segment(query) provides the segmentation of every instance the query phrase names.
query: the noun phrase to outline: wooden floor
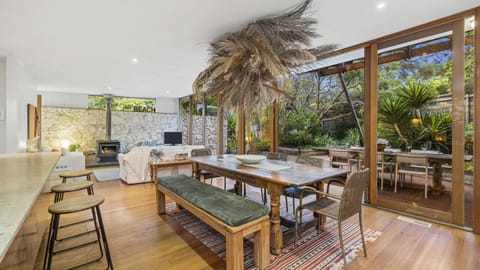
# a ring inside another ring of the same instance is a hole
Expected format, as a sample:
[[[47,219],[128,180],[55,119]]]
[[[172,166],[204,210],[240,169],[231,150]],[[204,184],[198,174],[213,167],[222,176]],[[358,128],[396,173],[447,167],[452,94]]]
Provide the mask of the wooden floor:
[[[155,191],[154,183],[127,185],[119,180],[95,183],[95,193],[103,195],[107,198],[101,207],[115,269],[180,269],[184,270],[193,269],[225,269],[225,263],[187,232],[177,225],[166,216],[161,217],[156,214]],[[480,269],[480,236],[472,233],[440,225],[433,225],[431,229],[396,219],[398,215],[369,207],[364,207],[364,225],[384,233],[374,243],[367,243],[368,259],[360,255],[354,262],[348,264],[348,269]],[[54,269],[60,269],[59,265],[65,265],[70,263],[71,258],[54,258]],[[74,256],[76,260],[82,260],[90,252],[83,252]],[[96,264],[82,269],[102,269],[103,265]],[[41,268],[42,252],[37,260],[37,269]],[[48,222],[49,216],[45,210],[45,219],[38,222]],[[49,197],[50,202],[54,202],[52,195],[43,195]]]

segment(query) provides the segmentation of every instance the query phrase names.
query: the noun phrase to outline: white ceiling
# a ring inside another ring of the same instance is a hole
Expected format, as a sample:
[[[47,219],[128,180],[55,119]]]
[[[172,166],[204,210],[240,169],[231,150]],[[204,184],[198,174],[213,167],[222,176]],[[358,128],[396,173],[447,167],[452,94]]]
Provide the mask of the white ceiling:
[[[0,55],[13,56],[32,76],[38,84],[38,91],[48,91],[98,94],[111,93],[115,95],[141,97],[177,97],[191,94],[191,84],[201,70],[207,66],[208,44],[224,33],[237,31],[257,18],[280,13],[301,0],[195,0],[171,1],[153,0],[0,0]],[[380,11],[375,6],[383,0],[314,0],[311,16],[318,18],[318,31],[323,37],[315,40],[313,46],[328,43],[336,43],[345,47],[408,28],[475,7],[480,5],[480,0],[385,0],[386,6]],[[136,56],[140,63],[134,64],[130,61]]]

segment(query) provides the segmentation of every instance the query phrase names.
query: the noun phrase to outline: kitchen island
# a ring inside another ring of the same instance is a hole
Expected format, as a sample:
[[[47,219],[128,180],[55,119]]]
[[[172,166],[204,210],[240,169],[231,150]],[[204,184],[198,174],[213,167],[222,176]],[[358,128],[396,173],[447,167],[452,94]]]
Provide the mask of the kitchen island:
[[[0,269],[16,268],[17,269],[32,269],[44,231],[47,226],[38,226],[36,214],[32,209],[39,208],[37,201],[44,185],[48,177],[60,156],[60,152],[43,152],[39,153],[26,153],[0,154]],[[43,199],[42,205],[48,207],[48,199]],[[45,207],[43,216],[49,215]],[[34,243],[31,242],[33,236],[35,239]]]

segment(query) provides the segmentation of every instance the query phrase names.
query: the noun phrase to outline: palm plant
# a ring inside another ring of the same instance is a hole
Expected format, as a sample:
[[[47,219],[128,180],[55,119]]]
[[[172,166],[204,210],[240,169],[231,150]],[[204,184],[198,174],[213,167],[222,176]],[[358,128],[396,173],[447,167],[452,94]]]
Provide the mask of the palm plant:
[[[378,106],[379,121],[383,122],[386,127],[394,128],[393,129],[402,141],[406,144],[410,143],[407,137],[403,134],[402,130],[404,130],[403,127],[408,126],[410,119],[410,115],[408,114],[409,108],[407,104],[404,100],[397,96],[387,97],[380,99]]]
[[[439,122],[441,118],[434,116],[434,114],[426,112],[428,105],[432,103],[438,96],[436,90],[426,83],[419,81],[410,81],[401,87],[398,95],[385,97],[380,99],[378,107],[379,119],[387,129],[393,129],[401,141],[406,145],[412,145],[419,142],[432,140],[433,131],[445,128],[446,120],[441,123]],[[393,142],[396,138],[391,138]]]

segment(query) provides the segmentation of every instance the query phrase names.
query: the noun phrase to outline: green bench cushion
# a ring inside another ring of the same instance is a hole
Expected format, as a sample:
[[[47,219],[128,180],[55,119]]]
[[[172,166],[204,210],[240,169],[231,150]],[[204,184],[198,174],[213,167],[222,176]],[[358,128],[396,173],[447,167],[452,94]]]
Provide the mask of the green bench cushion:
[[[203,183],[196,179],[185,175],[158,177],[157,183],[165,187],[201,209],[231,226],[238,226],[249,222],[269,214],[269,208],[265,206],[213,186]]]

